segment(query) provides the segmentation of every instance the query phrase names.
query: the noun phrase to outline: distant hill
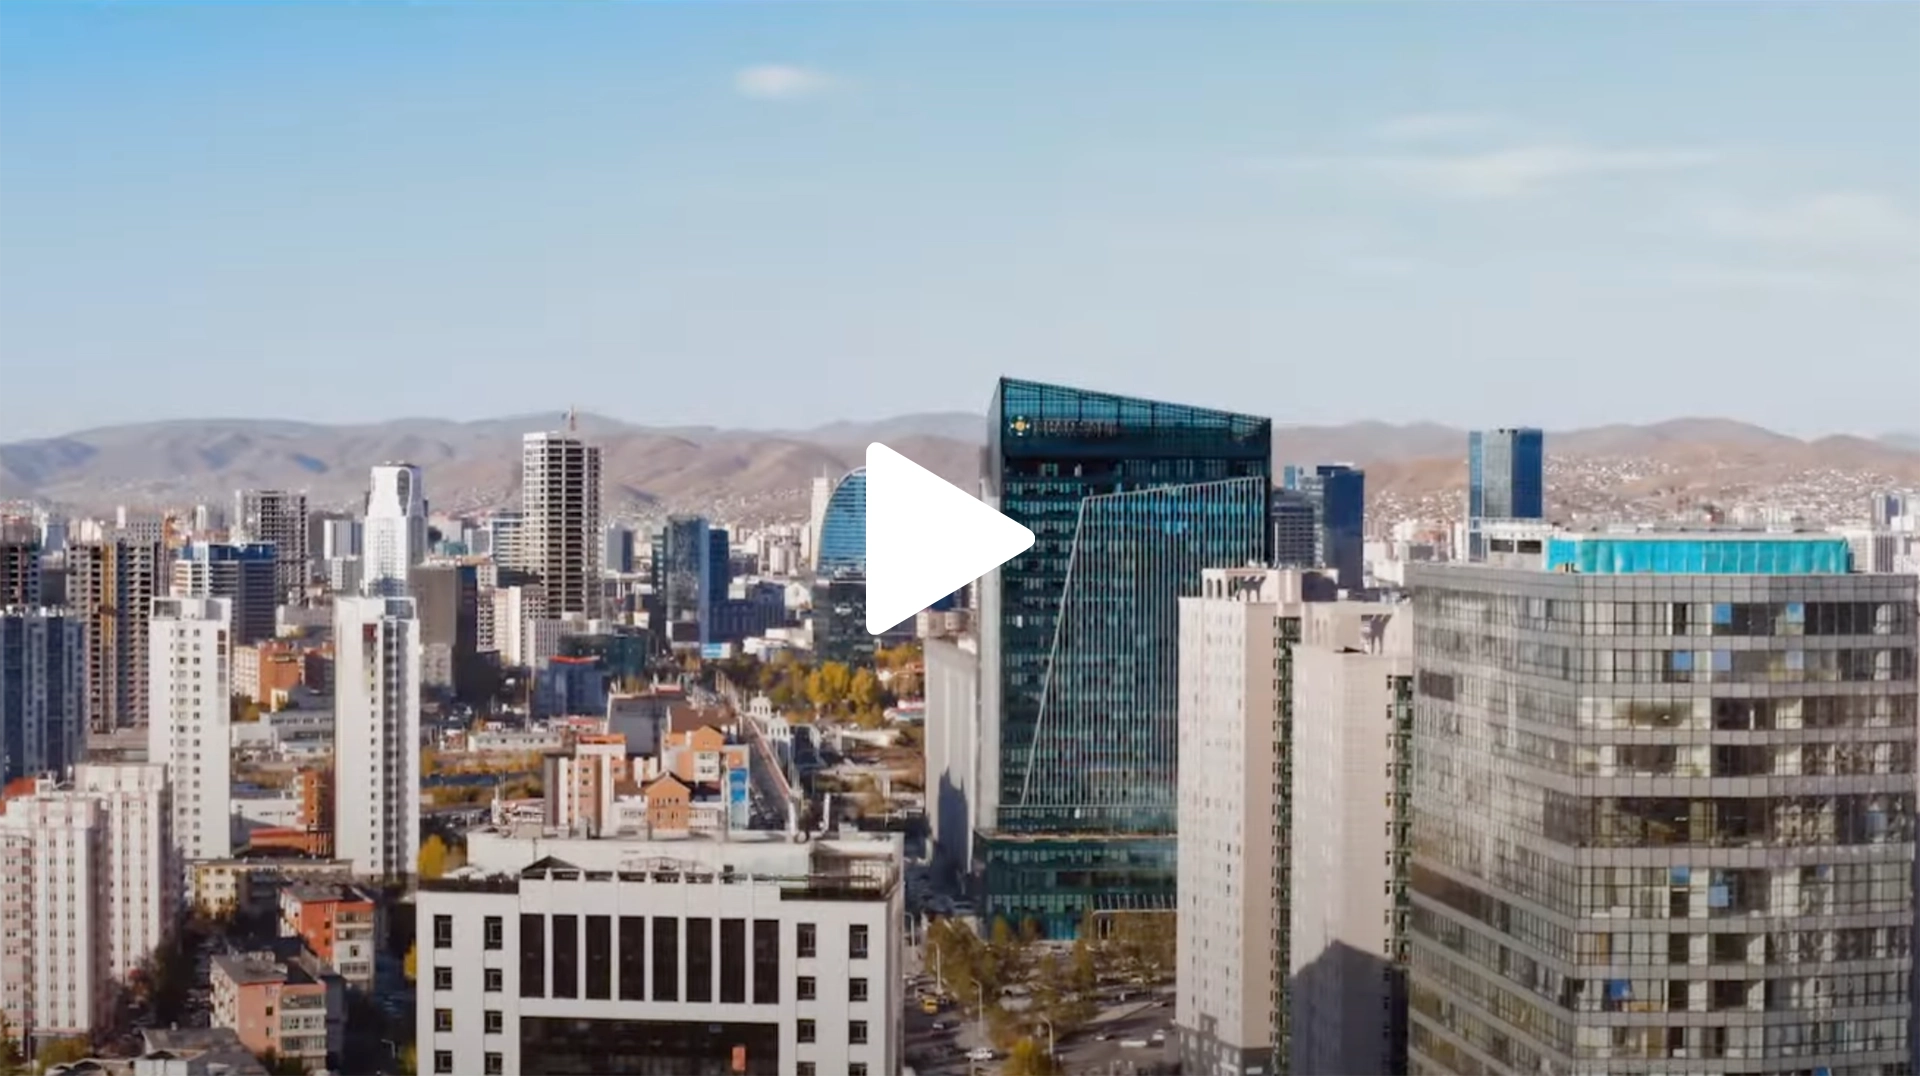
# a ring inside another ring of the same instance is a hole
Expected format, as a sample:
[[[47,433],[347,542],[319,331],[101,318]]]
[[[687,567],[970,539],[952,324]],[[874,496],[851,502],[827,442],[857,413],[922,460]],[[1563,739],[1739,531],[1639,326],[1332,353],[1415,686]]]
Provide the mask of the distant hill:
[[[497,504],[518,496],[520,435],[560,427],[565,417],[555,412],[462,422],[418,417],[358,425],[328,425],[267,419],[188,420],[102,427],[59,437],[0,444],[0,499],[41,499],[94,510],[120,504],[227,502],[236,487],[305,488],[316,506],[349,506],[360,499],[370,464],[403,459],[425,467],[429,496],[437,508],[460,510]],[[982,415],[935,413],[783,431],[641,427],[591,413],[578,416],[579,431],[601,447],[608,507],[731,507],[794,514],[813,477],[840,474],[860,464],[866,443],[880,439],[965,488],[974,488],[985,431]],[[1641,426],[1615,425],[1547,434],[1550,455],[1565,457],[1638,457],[1755,475],[1828,469],[1869,472],[1920,483],[1920,439],[1912,436],[1798,438],[1727,419],[1685,418]],[[1463,481],[1466,433],[1443,425],[1365,422],[1342,425],[1275,427],[1275,456],[1281,462],[1349,461],[1374,469],[1374,488],[1413,493],[1456,487]]]

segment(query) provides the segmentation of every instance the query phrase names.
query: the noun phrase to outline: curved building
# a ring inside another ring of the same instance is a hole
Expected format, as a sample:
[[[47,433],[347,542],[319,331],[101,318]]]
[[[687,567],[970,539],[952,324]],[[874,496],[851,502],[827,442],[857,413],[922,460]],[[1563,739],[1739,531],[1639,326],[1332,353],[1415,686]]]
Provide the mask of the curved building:
[[[409,569],[424,559],[427,549],[427,508],[420,468],[408,462],[378,464],[372,468],[363,526],[362,544],[364,593],[377,596],[405,596]]]
[[[823,576],[849,570],[864,574],[866,563],[866,474],[864,466],[850,472],[835,485],[824,511],[818,533],[816,571]]]

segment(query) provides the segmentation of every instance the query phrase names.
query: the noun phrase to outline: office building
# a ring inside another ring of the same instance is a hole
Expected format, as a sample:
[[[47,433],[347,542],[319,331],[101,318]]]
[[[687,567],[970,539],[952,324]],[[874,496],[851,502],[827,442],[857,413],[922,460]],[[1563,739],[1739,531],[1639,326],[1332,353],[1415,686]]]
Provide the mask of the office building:
[[[943,884],[956,888],[973,860],[972,837],[978,825],[974,788],[980,762],[979,721],[979,649],[976,637],[966,636],[953,639],[931,638],[924,641],[924,770],[926,777],[925,799],[933,869]]]
[[[607,524],[603,533],[604,544],[602,565],[605,572],[627,574],[634,570],[635,554],[635,538],[633,528],[623,523],[615,521]]]
[[[1916,581],[1908,576],[1848,574],[1845,540],[1815,533],[1552,534],[1540,553],[1479,565],[1410,565],[1416,631],[1409,1072],[1899,1073],[1909,1064],[1914,866]]]
[[[149,693],[152,709],[148,732],[148,761],[165,766],[173,799],[172,835],[181,861],[222,859],[231,855],[231,743],[230,601],[223,598],[165,598],[154,601],[150,626]]]
[[[426,557],[428,533],[427,508],[420,467],[407,463],[385,463],[372,467],[362,532],[362,589],[371,596],[405,596],[410,570]]]
[[[361,519],[348,517],[328,517],[317,520],[319,557],[323,560],[330,560],[362,557],[364,544],[364,527]]]
[[[434,563],[417,565],[410,569],[408,591],[415,601],[422,643],[422,685],[433,689],[451,689],[458,697],[471,698],[480,690],[481,669],[478,663],[480,621],[478,571],[473,564]]]
[[[671,515],[657,528],[652,541],[651,579],[654,607],[660,613],[654,629],[670,647],[699,647],[709,641],[714,599],[712,557],[714,548],[708,521],[701,516]]]
[[[1283,535],[1278,526],[1283,519],[1288,523],[1286,558],[1281,560],[1281,550],[1276,546],[1276,563],[1329,568],[1340,586],[1355,591],[1365,586],[1365,476],[1362,470],[1348,464],[1324,464],[1313,466],[1287,465],[1283,470],[1281,488],[1275,491],[1276,543]],[[1312,509],[1312,559],[1299,561],[1305,546],[1296,529],[1305,524],[1308,506]]]
[[[1319,565],[1320,545],[1319,506],[1316,499],[1298,489],[1275,488],[1272,495],[1271,514],[1273,530],[1273,565],[1284,568],[1311,568]]]
[[[578,613],[589,616],[597,615],[600,592],[600,496],[600,451],[567,432],[528,433],[523,437],[522,510],[517,567],[534,574],[545,588],[548,606],[552,614]]]
[[[154,599],[166,593],[169,570],[163,547],[157,542],[111,539],[73,543],[67,548],[67,608],[79,612],[87,622],[88,674],[88,716],[95,730],[106,732],[148,723],[147,668],[148,621]]]
[[[88,660],[84,619],[63,610],[0,606],[0,782],[47,773],[63,774],[82,758],[88,729]]]
[[[1484,559],[1485,551],[1481,533],[1487,520],[1541,520],[1545,518],[1544,434],[1536,428],[1504,428],[1469,432],[1468,548],[1470,560]]]
[[[533,838],[482,830],[468,835],[469,865],[442,880],[423,882],[418,898],[419,1056],[422,1073],[735,1073],[770,1076],[882,1076],[903,1071],[904,975],[901,846],[897,838],[823,838],[798,843],[785,834],[733,833],[725,840],[691,836],[676,840]]]
[[[1272,424],[1265,419],[1003,378],[990,409],[986,501],[1035,533],[1035,546],[988,575],[980,585],[981,694],[976,854],[984,874],[985,914],[1018,923],[1032,919],[1051,937],[1072,937],[1088,911],[1174,911],[1178,668],[1166,642],[1178,637],[1178,598],[1199,593],[1202,569],[1267,561]]]
[[[849,570],[864,574],[866,566],[866,472],[864,466],[850,472],[835,483],[821,513],[817,539],[816,571],[824,575]]]
[[[276,578],[282,600],[298,600],[304,592],[309,576],[309,526],[307,497],[304,492],[256,489],[236,491],[231,540],[237,544],[268,543],[275,548]]]
[[[279,598],[274,547],[264,543],[237,545],[225,543],[194,542],[181,549],[170,565],[170,596],[184,598],[227,598],[232,616],[230,644],[251,645],[276,636]]]
[[[41,544],[37,535],[27,528],[0,528],[0,608],[34,608],[43,604]]]
[[[524,570],[524,557],[522,547],[522,537],[524,518],[522,512],[510,510],[496,510],[487,520],[484,526],[484,543],[491,558],[497,566]]]
[[[420,697],[421,635],[414,602],[411,598],[337,598],[334,622],[335,845],[337,858],[350,861],[357,876],[400,880],[415,874],[420,840]]]
[[[1407,606],[1344,601],[1307,605],[1290,663],[1292,688],[1291,837],[1289,843],[1288,966],[1282,967],[1289,1063],[1283,1071],[1296,1074],[1397,1073],[1405,1072],[1413,702],[1411,609]]]

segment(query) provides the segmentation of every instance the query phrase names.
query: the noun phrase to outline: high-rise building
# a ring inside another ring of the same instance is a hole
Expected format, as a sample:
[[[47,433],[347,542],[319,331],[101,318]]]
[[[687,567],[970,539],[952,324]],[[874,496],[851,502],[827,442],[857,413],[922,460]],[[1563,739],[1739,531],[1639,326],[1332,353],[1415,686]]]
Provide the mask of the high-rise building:
[[[629,1072],[637,1059],[661,1073],[735,1073],[750,1076],[879,1076],[904,1071],[904,903],[899,837],[826,837],[798,843],[785,834],[748,832],[667,840],[572,837],[551,829],[534,839],[485,830],[468,833],[468,865],[444,879],[423,881],[418,897],[419,1049],[422,1072],[551,1074]]]
[[[600,593],[600,510],[600,451],[570,433],[527,433],[523,439],[522,502],[519,566],[537,576],[545,589],[549,609],[556,615],[570,613],[597,616]]]
[[[171,857],[167,790],[161,766],[142,764],[82,764],[68,781],[48,774],[9,787],[0,821],[0,916],[8,925],[0,944],[0,1018],[30,1052],[54,1039],[89,1035],[112,1022],[111,997],[116,987],[154,952],[179,911],[181,876]]]
[[[617,521],[610,521],[604,529],[603,570],[613,573],[628,574],[634,570],[635,552],[635,537],[632,527]]]
[[[978,823],[974,790],[980,760],[979,721],[979,650],[977,637],[965,636],[955,639],[927,638],[924,643],[924,770],[927,782],[925,800],[933,867],[944,888],[953,887],[972,861],[972,838]]]
[[[712,611],[726,601],[730,592],[732,579],[731,536],[727,529],[710,525],[708,533],[709,549],[705,587],[708,596],[709,616],[708,636],[713,636]]]
[[[305,589],[311,570],[309,559],[309,528],[307,494],[298,491],[252,489],[236,491],[231,540],[237,544],[270,543],[275,549],[276,577],[282,599],[297,598]]]
[[[88,729],[88,672],[85,621],[63,610],[0,607],[0,782],[48,773],[63,774],[82,758]]]
[[[1410,565],[1416,631],[1409,1071],[1511,1073],[1904,1072],[1909,1061],[1913,908],[1916,688],[1915,579],[1848,573],[1844,539],[1803,533],[1551,534],[1539,554],[1480,565]]]
[[[237,545],[225,543],[194,542],[180,549],[178,558],[171,562],[170,596],[192,598],[227,598],[233,618],[230,641],[234,645],[250,645],[275,636],[277,629],[278,588],[274,547],[264,543]]]
[[[423,685],[436,688],[452,688],[464,698],[477,688],[480,614],[477,568],[472,564],[432,563],[413,566],[409,575],[408,592],[415,600],[423,651],[421,676]]]
[[[714,546],[708,521],[698,515],[671,515],[657,528],[652,541],[651,576],[654,605],[661,616],[656,629],[668,646],[697,647],[709,642],[714,598],[712,587],[714,575],[711,562]]]
[[[810,567],[817,569],[822,548],[822,530],[826,513],[836,484],[829,476],[823,474],[814,478],[811,491],[809,523],[805,533],[806,547],[803,551]]]
[[[33,608],[42,604],[42,564],[40,539],[30,528],[0,528],[0,608],[14,607]]]
[[[1269,556],[1270,420],[1003,378],[990,408],[986,501],[1035,533],[1035,546],[992,572],[980,585],[982,751],[975,812],[984,830],[975,840],[989,917],[1035,921],[1049,937],[1072,937],[1088,911],[1174,911],[1178,670],[1169,642],[1178,635],[1178,598],[1199,593],[1202,569],[1266,561]]]
[[[154,599],[167,592],[169,564],[161,543],[116,538],[74,543],[67,548],[67,606],[86,618],[89,686],[87,714],[95,730],[106,731],[146,724],[148,712],[148,624]]]
[[[1271,514],[1273,529],[1273,562],[1276,567],[1309,568],[1318,566],[1320,542],[1319,507],[1315,498],[1298,489],[1276,488],[1272,493]]]
[[[148,729],[148,760],[165,766],[172,795],[172,836],[182,862],[228,858],[231,852],[231,743],[230,600],[223,598],[162,598],[153,602],[149,636],[150,658],[147,664],[151,717]]]
[[[518,570],[526,570],[522,539],[524,524],[523,512],[509,510],[496,510],[487,520],[484,526],[487,551],[496,566]]]
[[[1405,1072],[1413,704],[1411,608],[1405,606],[1344,601],[1307,605],[1291,658],[1292,708],[1289,868],[1292,886],[1287,902],[1287,965],[1277,969],[1285,978],[1287,1073],[1395,1073]]]
[[[1470,560],[1483,560],[1486,552],[1480,537],[1485,520],[1540,520],[1545,518],[1544,433],[1534,428],[1504,428],[1469,432],[1468,544]]]
[[[1311,559],[1298,559],[1305,546],[1297,532],[1290,532],[1284,559],[1277,544],[1274,563],[1321,567],[1331,570],[1340,587],[1356,590],[1365,586],[1365,474],[1359,468],[1346,464],[1324,464],[1312,466],[1288,465],[1283,468],[1281,487],[1275,491],[1276,544],[1282,535],[1277,526],[1283,516],[1293,529],[1305,525],[1309,506],[1313,523]]]
[[[420,468],[409,463],[385,463],[372,467],[362,533],[362,587],[367,594],[378,596],[405,596],[409,570],[424,559],[427,552],[428,525],[427,508]]]
[[[351,862],[356,875],[397,879],[415,874],[419,847],[421,636],[415,605],[411,598],[337,598],[334,620],[335,789],[335,847],[338,858]]]
[[[317,528],[320,540],[318,544],[320,559],[326,560],[362,557],[364,546],[364,529],[362,520],[358,518],[329,517],[320,520]]]
[[[864,467],[851,471],[837,482],[821,511],[817,534],[816,570],[824,575],[850,570],[864,575],[866,564],[866,473]]]

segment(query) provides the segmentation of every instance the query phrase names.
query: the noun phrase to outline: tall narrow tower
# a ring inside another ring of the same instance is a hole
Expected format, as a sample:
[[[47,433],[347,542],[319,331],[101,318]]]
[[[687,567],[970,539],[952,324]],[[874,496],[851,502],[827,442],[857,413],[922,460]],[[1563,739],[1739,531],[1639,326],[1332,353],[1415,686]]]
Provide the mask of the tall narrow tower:
[[[587,445],[570,431],[527,433],[523,439],[522,515],[519,565],[537,576],[543,584],[551,616],[573,613],[596,615],[599,605],[601,544],[600,449]]]
[[[405,596],[408,570],[425,558],[427,543],[427,510],[420,467],[407,463],[385,463],[373,467],[362,535],[363,561],[363,587],[366,594],[377,596]]]
[[[403,597],[342,597],[335,602],[335,836],[337,857],[350,861],[356,875],[401,879],[415,873],[419,844],[421,638],[414,600]]]

